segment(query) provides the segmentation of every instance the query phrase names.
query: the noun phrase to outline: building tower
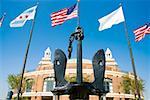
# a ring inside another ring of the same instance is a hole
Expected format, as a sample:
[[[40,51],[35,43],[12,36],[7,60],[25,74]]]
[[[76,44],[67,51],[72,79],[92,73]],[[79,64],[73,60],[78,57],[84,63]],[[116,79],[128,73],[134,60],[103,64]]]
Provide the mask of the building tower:
[[[105,55],[106,59],[112,59],[112,53],[110,49],[108,47],[105,52]]]
[[[44,51],[44,57],[42,57],[42,59],[39,63],[39,65],[46,65],[51,63],[51,51],[49,47]]]

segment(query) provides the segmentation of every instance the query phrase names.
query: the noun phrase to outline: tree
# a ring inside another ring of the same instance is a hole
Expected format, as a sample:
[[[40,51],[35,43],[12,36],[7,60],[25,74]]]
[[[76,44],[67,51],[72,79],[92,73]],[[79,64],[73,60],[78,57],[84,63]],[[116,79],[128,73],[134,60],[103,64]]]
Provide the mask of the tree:
[[[130,94],[131,90],[131,86],[132,88],[131,83],[131,78],[130,78],[127,76],[123,76],[123,80],[121,84],[123,87],[124,92],[128,94]]]
[[[12,90],[17,91],[18,91],[20,83],[21,77],[21,75],[18,75],[10,74],[9,73],[8,78],[7,80],[9,85]],[[22,91],[26,90],[25,89],[25,79],[24,77],[22,87]]]
[[[74,73],[73,75],[69,76],[68,74],[65,78],[68,82],[76,82],[76,77]]]
[[[64,78],[69,82],[76,82],[76,75],[74,74],[72,75],[68,75]],[[83,81],[86,82],[90,82],[90,75],[85,75],[87,76],[83,77]]]
[[[135,80],[131,78],[127,75],[125,75],[124,77],[123,75],[123,80],[121,84],[125,93],[130,94],[134,94],[135,96],[135,98],[137,93],[136,92]],[[138,83],[140,93],[142,93],[144,89],[144,87],[143,80],[141,79],[139,79],[137,83]]]

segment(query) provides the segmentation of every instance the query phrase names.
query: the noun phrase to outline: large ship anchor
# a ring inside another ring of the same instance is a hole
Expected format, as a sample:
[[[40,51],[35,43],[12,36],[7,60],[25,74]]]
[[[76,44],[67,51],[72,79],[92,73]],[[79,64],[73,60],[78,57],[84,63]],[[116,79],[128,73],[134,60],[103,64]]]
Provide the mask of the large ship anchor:
[[[60,95],[69,95],[70,100],[89,100],[89,95],[95,95],[99,96],[99,100],[100,100],[100,97],[108,92],[104,87],[104,83],[105,67],[105,54],[103,49],[98,50],[94,55],[92,61],[94,76],[94,81],[90,83],[91,82],[85,82],[83,81],[82,70],[82,41],[84,38],[84,36],[83,31],[81,27],[77,27],[76,31],[73,33],[71,35],[69,39],[68,53],[68,57],[70,60],[71,56],[72,48],[72,44],[74,40],[77,40],[77,73],[76,82],[69,82],[65,80],[65,73],[67,61],[67,58],[65,54],[61,49],[57,49],[55,50],[54,61],[54,68],[56,85],[53,91],[52,90],[53,94],[58,96],[58,100]]]

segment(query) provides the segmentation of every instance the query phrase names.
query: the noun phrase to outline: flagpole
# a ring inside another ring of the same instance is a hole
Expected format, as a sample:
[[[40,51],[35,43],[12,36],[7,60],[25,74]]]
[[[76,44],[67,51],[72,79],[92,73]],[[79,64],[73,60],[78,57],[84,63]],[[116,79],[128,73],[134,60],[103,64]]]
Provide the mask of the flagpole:
[[[79,14],[80,16],[79,8],[80,10],[79,5],[80,0],[77,0],[77,4],[78,12],[77,23],[77,27],[81,26],[80,25],[80,17]]]
[[[34,18],[32,22],[30,34],[28,44],[27,46],[25,55],[24,60],[22,71],[21,78],[20,82],[17,96],[17,100],[22,100],[18,97],[20,97],[20,92],[22,97],[21,89],[24,75],[26,64],[29,50],[32,38],[33,31],[35,22],[36,14],[37,10],[35,13],[35,14]],[[40,3],[37,3],[37,8],[36,9],[38,8],[38,4]]]
[[[125,19],[123,23],[124,23],[124,25],[125,33],[128,44],[129,54],[130,52],[130,57],[132,65],[132,68],[133,70],[135,83],[136,91],[138,95],[138,100],[141,100],[140,92],[138,84],[137,76],[135,66],[134,59],[132,51],[131,43],[129,37],[127,27]],[[120,6],[122,6],[121,3]]]
[[[0,26],[2,26],[4,19],[6,15],[5,11],[2,17],[1,25]]]

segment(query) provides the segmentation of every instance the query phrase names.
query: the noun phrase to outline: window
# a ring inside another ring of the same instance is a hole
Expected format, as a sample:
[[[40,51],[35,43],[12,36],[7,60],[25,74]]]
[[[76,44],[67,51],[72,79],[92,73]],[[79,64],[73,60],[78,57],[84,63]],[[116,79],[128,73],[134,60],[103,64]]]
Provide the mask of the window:
[[[54,86],[55,86],[54,82],[54,78],[50,77],[46,78],[44,80],[43,90],[44,92],[48,92],[52,90],[53,90]]]
[[[34,80],[33,79],[30,79],[26,80],[26,92],[31,92]]]
[[[107,97],[106,100],[113,100],[113,97]]]
[[[42,100],[53,100],[53,97],[51,96],[42,96]]]
[[[106,78],[104,80],[104,84],[105,90],[111,92],[112,93],[113,92],[112,79]]]

